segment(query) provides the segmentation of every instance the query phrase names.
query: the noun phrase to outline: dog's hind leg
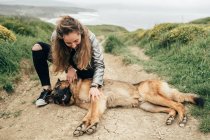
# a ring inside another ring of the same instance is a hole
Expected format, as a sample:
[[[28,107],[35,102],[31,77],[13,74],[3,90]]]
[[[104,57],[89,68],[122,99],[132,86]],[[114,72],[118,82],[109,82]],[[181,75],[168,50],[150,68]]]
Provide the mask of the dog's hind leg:
[[[152,104],[148,102],[144,102],[140,104],[139,107],[144,110],[149,112],[156,113],[168,113],[168,116],[166,122],[167,125],[171,125],[173,122],[176,116],[176,111],[174,109],[160,106]]]
[[[93,102],[91,99],[90,111],[90,115],[91,115],[89,123],[90,123],[90,124],[86,130],[86,132],[87,134],[91,134],[95,132],[97,129],[100,118],[106,109],[107,108],[106,105],[106,100],[104,96],[102,95],[99,99],[95,99]]]
[[[184,106],[180,103],[173,101],[167,98],[160,95],[154,95],[156,96],[152,95],[154,96],[149,95],[151,96],[147,96],[146,101],[147,101],[153,104],[162,106],[166,106],[170,108],[175,109],[178,113],[179,117],[178,120],[179,118],[179,123],[181,127],[185,125],[187,121],[186,114],[185,115],[185,110]]]

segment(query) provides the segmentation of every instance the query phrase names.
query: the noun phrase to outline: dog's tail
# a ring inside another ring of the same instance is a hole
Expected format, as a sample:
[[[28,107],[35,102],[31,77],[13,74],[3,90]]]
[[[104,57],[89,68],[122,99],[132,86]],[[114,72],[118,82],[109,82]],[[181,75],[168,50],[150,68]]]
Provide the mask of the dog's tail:
[[[205,102],[204,99],[193,93],[185,93],[181,92],[174,88],[172,88],[167,84],[169,83],[163,82],[162,81],[162,85],[160,91],[162,92],[162,96],[163,94],[166,98],[166,96],[175,101],[180,102],[189,102],[194,104],[200,107],[203,107]]]
[[[194,97],[193,100],[195,105],[196,105],[200,107],[204,107],[205,100],[203,98],[199,97]]]
[[[203,107],[205,102],[203,98],[198,96],[198,95],[191,93],[182,93],[182,96],[184,100],[184,102],[189,102],[194,104],[200,107]]]

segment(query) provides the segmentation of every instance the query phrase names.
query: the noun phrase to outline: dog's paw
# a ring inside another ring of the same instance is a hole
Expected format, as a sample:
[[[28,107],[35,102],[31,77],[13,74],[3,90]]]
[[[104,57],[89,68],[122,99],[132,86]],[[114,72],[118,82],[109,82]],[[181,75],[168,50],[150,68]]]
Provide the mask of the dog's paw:
[[[89,134],[89,135],[94,133],[95,132],[96,132],[98,125],[98,123],[94,123],[94,124],[90,126],[86,129],[86,133]]]
[[[175,118],[175,116],[169,116],[166,121],[166,125],[171,125],[173,122]]]
[[[182,119],[183,120],[179,122],[179,125],[180,127],[184,127],[186,125],[187,121],[187,116],[183,116],[185,117]]]
[[[73,136],[77,137],[82,136],[85,132],[85,124],[83,123],[81,124],[77,127],[73,133]]]

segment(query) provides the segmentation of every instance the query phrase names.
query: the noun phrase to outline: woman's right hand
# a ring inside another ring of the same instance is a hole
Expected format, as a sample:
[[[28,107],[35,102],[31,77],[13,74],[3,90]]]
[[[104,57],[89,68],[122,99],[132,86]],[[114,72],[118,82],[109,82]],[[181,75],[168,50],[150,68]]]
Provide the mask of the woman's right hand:
[[[76,71],[73,67],[69,67],[71,68],[68,68],[68,72],[67,73],[66,78],[69,82],[70,85],[76,78],[77,80],[77,75]]]

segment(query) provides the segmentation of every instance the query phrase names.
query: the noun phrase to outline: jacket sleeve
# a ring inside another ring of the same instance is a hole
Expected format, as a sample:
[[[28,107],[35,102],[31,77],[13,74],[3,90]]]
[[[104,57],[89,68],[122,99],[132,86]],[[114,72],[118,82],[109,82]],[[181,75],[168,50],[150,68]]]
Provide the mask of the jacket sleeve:
[[[90,31],[89,30],[89,35],[91,43],[92,49],[92,62],[93,60],[92,64],[94,69],[94,74],[92,84],[97,84],[101,86],[103,85],[103,80],[104,70],[105,68],[103,55],[102,51],[100,47],[100,45],[97,39],[96,40],[96,36]]]

